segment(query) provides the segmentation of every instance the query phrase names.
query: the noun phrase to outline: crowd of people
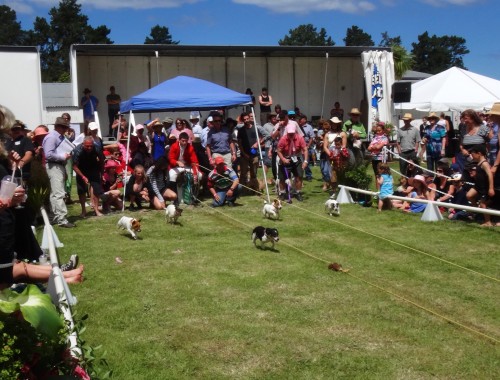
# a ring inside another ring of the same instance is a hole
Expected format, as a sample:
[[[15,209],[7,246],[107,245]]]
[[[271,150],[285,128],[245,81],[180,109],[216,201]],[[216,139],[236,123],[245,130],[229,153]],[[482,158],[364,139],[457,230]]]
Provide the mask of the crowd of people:
[[[412,115],[408,113],[403,116],[404,125],[396,131],[396,156],[399,160],[399,184],[395,189],[392,169],[386,164],[390,136],[384,123],[374,122],[371,137],[362,123],[360,109],[352,108],[344,121],[344,111],[337,102],[331,112],[331,118],[317,120],[314,128],[299,108],[284,111],[278,103],[272,112],[272,98],[265,87],[258,98],[265,123],[256,123],[252,112],[243,111],[237,119],[225,118],[223,110],[209,111],[204,119],[199,111],[190,112],[189,120],[181,118],[154,119],[142,124],[130,125],[125,117],[115,115],[118,96],[112,87],[108,102],[111,108],[109,129],[117,140],[107,144],[99,137],[97,124],[89,117],[82,136],[75,136],[70,115],[66,113],[55,119],[53,131],[43,124],[30,131],[5,108],[1,107],[1,178],[10,175],[20,179],[21,187],[10,200],[0,200],[1,247],[3,251],[0,269],[11,274],[1,283],[13,281],[13,277],[39,278],[46,275],[12,259],[12,252],[22,252],[26,259],[35,259],[42,253],[29,228],[34,217],[16,206],[25,201],[26,189],[43,183],[51,191],[47,204],[52,222],[62,228],[75,228],[75,218],[68,218],[67,205],[74,202],[71,198],[73,171],[76,175],[76,191],[81,208],[80,219],[89,216],[88,206],[97,217],[127,207],[131,211],[147,207],[157,210],[165,209],[170,204],[195,203],[204,197],[210,198],[212,207],[234,206],[242,194],[261,194],[264,184],[257,172],[261,166],[268,183],[281,199],[303,201],[303,182],[312,180],[311,165],[319,166],[322,179],[322,190],[334,194],[347,171],[370,160],[379,192],[378,210],[394,207],[410,212],[423,212],[426,203],[390,201],[390,195],[485,208],[500,209],[500,161],[498,131],[500,119],[500,103],[496,103],[488,113],[481,114],[471,110],[462,111],[460,124],[455,131],[450,118],[430,113],[419,128],[412,124]],[[447,211],[449,219],[478,220],[485,226],[500,225],[499,219],[450,207]],[[83,269],[74,260],[65,266],[69,281],[81,281]],[[86,88],[81,107],[97,107],[98,102]],[[425,151],[426,169],[421,166],[424,157],[421,152]],[[76,147],[66,142],[79,141]]]

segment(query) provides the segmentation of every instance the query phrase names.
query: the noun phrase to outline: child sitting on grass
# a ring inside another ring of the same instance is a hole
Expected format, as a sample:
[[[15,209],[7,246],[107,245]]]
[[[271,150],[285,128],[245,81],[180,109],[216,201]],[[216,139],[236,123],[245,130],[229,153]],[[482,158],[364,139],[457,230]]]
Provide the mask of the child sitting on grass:
[[[392,177],[389,165],[385,163],[379,163],[377,167],[378,174],[376,179],[377,185],[377,189],[379,192],[378,208],[378,212],[380,212],[384,209],[391,209],[392,205],[391,200],[387,197],[393,194],[393,177]]]
[[[486,148],[482,145],[474,145],[469,151],[476,165],[475,184],[467,193],[467,199],[471,202],[472,206],[477,207],[478,202],[480,208],[486,208],[489,203],[491,198],[495,196],[495,192],[493,184],[493,175],[491,171],[490,166],[486,158]],[[488,214],[484,214],[484,223],[480,226],[488,227],[493,225],[491,222],[491,216]]]

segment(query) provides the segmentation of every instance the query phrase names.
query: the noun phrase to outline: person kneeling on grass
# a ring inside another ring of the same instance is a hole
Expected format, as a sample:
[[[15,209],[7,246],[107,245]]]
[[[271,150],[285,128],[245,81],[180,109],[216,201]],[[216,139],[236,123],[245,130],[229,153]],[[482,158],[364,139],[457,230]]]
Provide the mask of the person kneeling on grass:
[[[493,175],[491,171],[490,166],[486,158],[486,148],[482,145],[475,145],[468,151],[476,163],[475,184],[467,193],[467,198],[475,208],[479,202],[479,207],[486,209],[489,203],[491,198],[495,196],[495,192],[493,182]],[[484,223],[480,226],[492,226],[490,214],[484,214]]]
[[[234,203],[239,194],[241,188],[238,177],[234,170],[226,165],[223,157],[219,156],[214,159],[215,168],[208,174],[207,186],[214,199],[211,206],[216,207],[223,206],[226,202],[229,207],[234,206]]]

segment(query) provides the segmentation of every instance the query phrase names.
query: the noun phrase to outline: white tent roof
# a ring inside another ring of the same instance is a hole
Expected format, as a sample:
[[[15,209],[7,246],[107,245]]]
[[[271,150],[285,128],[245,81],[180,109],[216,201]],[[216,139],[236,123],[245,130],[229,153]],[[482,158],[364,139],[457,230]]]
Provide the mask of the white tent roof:
[[[490,109],[493,103],[500,101],[500,81],[462,69],[453,67],[445,71],[435,75],[427,79],[412,84],[411,102],[405,103],[395,104],[395,108],[408,109],[415,109],[425,111],[446,111],[457,110],[459,111],[470,108],[477,110]]]

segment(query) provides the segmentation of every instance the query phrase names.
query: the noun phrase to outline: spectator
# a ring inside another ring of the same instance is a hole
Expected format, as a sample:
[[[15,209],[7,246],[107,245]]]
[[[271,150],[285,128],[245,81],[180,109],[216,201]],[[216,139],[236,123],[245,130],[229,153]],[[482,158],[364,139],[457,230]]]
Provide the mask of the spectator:
[[[324,149],[324,136],[330,133],[331,126],[329,122],[325,120],[319,120],[318,125],[320,129],[318,133],[317,142],[317,149],[320,153],[319,155],[321,176],[322,174],[323,185],[322,190],[327,192],[330,188],[330,167],[329,154]]]
[[[497,158],[499,151],[500,142],[499,141],[500,114],[500,103],[494,103],[492,109],[488,112],[489,120],[488,126],[490,129],[489,150],[488,155],[488,161],[492,167],[492,171],[495,173],[497,171],[497,167],[495,161]]]
[[[479,145],[483,145],[485,148],[491,137],[491,131],[487,126],[483,124],[482,120],[476,112],[472,109],[464,110],[461,115],[463,122],[464,129],[462,132],[463,134],[460,146],[460,152],[457,153],[456,158],[456,162],[463,165],[464,161],[472,162],[472,158],[469,151],[473,146]],[[468,174],[465,170],[463,174],[463,180],[468,183],[470,179]]]
[[[405,113],[402,119],[404,121],[404,125],[397,130],[397,151],[400,157],[399,160],[399,165],[400,173],[406,173],[409,159],[419,164],[418,156],[417,155],[421,139],[419,130],[411,124],[412,118],[412,113]]]
[[[426,194],[427,192],[427,185],[425,179],[422,175],[416,175],[415,177],[409,178],[408,182],[411,187],[412,185],[413,190],[410,194],[410,198],[423,199],[423,200],[428,199]],[[408,210],[403,210],[411,213],[419,213],[424,211],[426,207],[426,203],[415,202],[411,202]]]
[[[337,117],[332,117],[329,121],[328,126],[324,126],[323,143],[323,150],[329,160],[328,163],[331,163],[332,157],[331,153],[336,150],[335,143],[335,139],[340,136],[341,140],[341,148],[345,148],[345,151],[347,151],[347,140],[348,138],[346,133],[342,131],[342,121]],[[334,187],[332,191],[336,190],[338,179],[337,177],[340,172],[336,171],[336,174],[333,179],[329,167],[329,174],[328,176],[330,179],[326,185],[323,185],[323,191],[327,191],[332,185],[332,183],[335,183]],[[346,167],[348,166],[349,162],[347,162]]]
[[[43,149],[47,162],[47,172],[50,182],[51,191],[50,194],[50,200],[53,217],[53,221],[61,227],[66,228],[72,228],[76,225],[67,221],[67,209],[64,200],[66,194],[65,189],[65,180],[66,176],[65,165],[67,160],[71,157],[71,153],[67,152],[62,152],[58,150],[59,145],[63,142],[65,133],[69,127],[69,122],[58,116],[54,124],[54,130],[45,136],[43,143]]]
[[[152,194],[151,202],[154,209],[161,210],[166,207],[166,200],[175,201],[177,198],[176,192],[172,189],[168,188],[169,181],[168,172],[169,160],[164,156],[162,156],[150,167],[146,173],[152,188],[154,194]]]
[[[298,120],[298,124],[304,136],[304,139],[306,143],[308,151],[308,157],[312,157],[313,155],[314,131],[312,126],[308,123],[307,116],[301,113]],[[312,181],[313,177],[309,164],[308,163],[304,171],[305,171],[305,180]]]
[[[336,117],[342,121],[343,121],[344,113],[344,111],[341,107],[340,109],[340,104],[338,101],[334,103],[334,108],[332,108],[330,112],[330,116],[331,118]]]
[[[122,210],[123,206],[120,189],[123,185],[123,180],[122,176],[118,175],[116,171],[118,167],[118,163],[112,159],[107,159],[104,166],[103,183],[103,190],[110,196],[103,204],[103,212],[107,212],[110,210],[110,206],[113,206],[117,210]]]
[[[94,141],[91,136],[87,136],[84,140],[82,144],[76,147],[73,153],[73,168],[77,175],[76,177],[77,189],[82,210],[80,217],[84,218],[87,216],[85,202],[86,204],[86,195],[90,185],[90,196],[92,205],[96,216],[100,216],[104,215],[99,210],[99,198],[102,198],[104,202],[108,200],[108,196],[104,191],[102,187],[102,176],[105,158],[101,150],[94,145]]]
[[[187,143],[192,144],[194,137],[193,132],[191,131],[189,123],[187,121],[180,118],[177,118],[175,122],[175,128],[172,128],[171,132],[170,133],[168,137],[173,136],[177,139],[179,139],[179,135],[183,132],[187,134],[189,139]]]
[[[268,90],[265,86],[264,88],[263,86],[261,94],[259,95],[260,115],[260,124],[263,125],[267,122],[269,112],[270,114],[271,112],[271,107],[273,103],[272,96],[268,94]]]
[[[393,195],[393,179],[389,165],[385,163],[379,162],[378,167],[377,166],[378,172],[376,178],[377,189],[379,193],[378,198],[378,212],[381,212],[383,208],[386,209],[390,209],[392,206],[391,200],[386,197]]]
[[[198,111],[191,111],[189,120],[191,124],[191,129],[195,138],[201,138],[201,135],[203,128],[200,124],[200,112]]]
[[[349,153],[347,150],[347,148],[342,146],[343,142],[343,138],[341,136],[337,136],[334,140],[334,144],[329,147],[329,158],[331,163],[330,182],[330,186],[332,193],[336,192],[338,185],[339,180],[343,175],[348,165],[349,157]]]
[[[129,207],[129,211],[135,211],[143,208],[143,203],[149,203],[151,198],[150,199],[150,194],[154,194],[153,190],[146,174],[143,166],[139,165],[136,165],[133,172],[126,185],[125,193],[130,202]],[[136,204],[137,208],[133,205]]]
[[[212,207],[218,207],[226,204],[230,207],[234,206],[241,188],[238,177],[234,170],[229,166],[226,165],[224,159],[220,156],[214,159],[215,168],[208,174],[207,186],[214,199],[212,202]]]
[[[445,153],[446,139],[446,128],[441,125],[437,124],[439,117],[433,112],[429,114],[428,119],[430,123],[425,129],[425,135],[423,140],[426,145],[427,169],[434,172],[437,167],[437,162],[443,157]]]
[[[350,119],[344,122],[342,129],[342,131],[346,133],[348,137],[348,148],[352,150],[355,159],[356,165],[363,164],[364,157],[363,159],[362,143],[361,139],[365,139],[367,135],[365,127],[360,120],[361,113],[358,108],[352,108],[349,114]]]
[[[165,156],[166,151],[166,147],[168,144],[168,138],[166,134],[162,132],[163,124],[159,122],[155,122],[152,126],[153,131],[151,139],[151,154],[154,161],[158,160],[161,156]]]
[[[367,149],[371,154],[372,162],[372,166],[375,176],[379,175],[378,165],[385,159],[386,155],[383,148],[388,146],[389,140],[385,132],[385,127],[384,123],[377,122],[373,129],[375,134],[370,143]]]
[[[238,143],[240,150],[240,182],[243,186],[247,186],[255,191],[259,191],[259,185],[257,179],[257,171],[259,163],[259,146],[263,141],[263,137],[258,134],[249,113],[241,113],[240,118],[243,124],[238,130]],[[250,177],[250,183],[248,179],[248,174]]]
[[[109,126],[108,124],[109,129],[108,136],[111,137],[113,136],[113,132],[112,128],[111,128],[116,116],[120,113],[120,105],[121,99],[120,95],[115,92],[115,87],[111,85],[110,89],[110,93],[106,97],[106,101],[108,105],[108,114]]]
[[[476,145],[468,150],[476,165],[475,185],[467,192],[467,198],[475,208],[479,202],[479,207],[485,209],[489,203],[490,199],[495,196],[495,192],[493,184],[493,175],[490,169],[490,166],[486,158],[486,148],[482,145]],[[480,226],[485,226],[487,227],[492,226],[490,214],[484,214],[484,223]]]
[[[436,171],[437,175],[434,180],[434,183],[436,187],[436,191],[435,200],[441,202],[452,202],[455,192],[455,182],[449,180],[450,170],[446,165],[439,164]]]
[[[183,131],[179,136],[179,140],[172,145],[169,152],[169,187],[172,191],[176,191],[177,187],[176,182],[179,174],[186,172],[192,174],[194,183],[197,184],[202,179],[202,175],[198,168],[199,164],[193,145],[188,143],[189,136]]]
[[[458,204],[456,205],[471,206],[467,198],[467,192],[464,186],[464,183],[461,177],[462,177],[460,173],[455,173],[450,180],[454,183],[455,191],[452,204]],[[459,220],[470,221],[474,219],[471,213],[467,211],[453,208],[449,208],[448,219],[453,220]]]
[[[272,184],[273,180],[267,176],[268,171],[271,166],[274,179],[276,179],[275,167],[273,169],[273,152],[276,150],[273,150],[273,140],[272,135],[274,128],[277,123],[277,115],[274,113],[270,113],[268,116],[268,122],[262,126],[262,134],[264,138],[263,166],[263,167],[268,183],[268,184]],[[275,157],[274,160],[275,163]]]
[[[285,186],[285,179],[290,177],[290,173],[293,173],[294,177],[296,194],[295,195],[298,201],[304,200],[301,193],[302,185],[303,171],[308,163],[308,150],[304,138],[298,134],[295,125],[287,125],[286,130],[286,134],[279,139],[277,152],[281,162],[280,167],[280,190],[284,190]],[[285,200],[285,196],[282,192],[281,197]]]
[[[91,95],[91,89],[85,88],[83,92],[84,96],[81,99],[80,104],[83,109],[84,121],[84,132],[87,136],[87,127],[89,123],[95,121],[95,111],[97,111],[99,100],[95,96]]]
[[[31,163],[34,153],[35,148],[31,139],[25,136],[24,131],[26,127],[22,122],[17,120],[10,129],[10,139],[6,141],[6,147],[7,151],[15,151],[22,158],[17,163],[15,174],[16,177],[22,177],[22,179],[25,184],[29,180],[30,174]]]
[[[213,128],[208,131],[206,147],[206,154],[209,159],[212,166],[215,166],[214,161],[216,157],[222,157],[227,166],[231,166],[236,160],[236,149],[231,135],[231,131],[226,126],[222,126],[222,116],[218,114],[214,114],[212,117]]]

